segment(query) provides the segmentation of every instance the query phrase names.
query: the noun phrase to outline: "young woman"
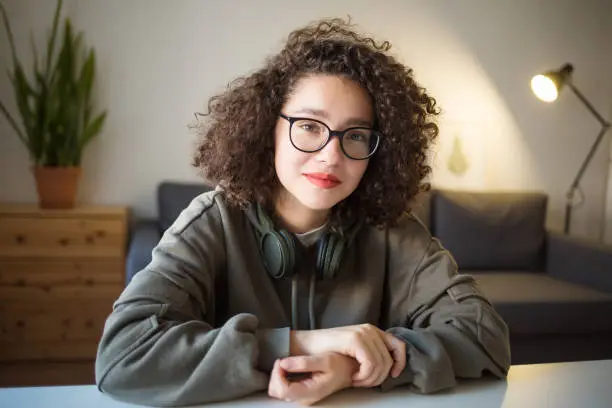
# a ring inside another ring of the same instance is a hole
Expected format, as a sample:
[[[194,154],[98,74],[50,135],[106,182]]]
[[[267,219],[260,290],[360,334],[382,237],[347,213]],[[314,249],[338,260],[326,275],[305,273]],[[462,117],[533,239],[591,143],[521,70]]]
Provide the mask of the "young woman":
[[[255,73],[234,82],[227,91],[211,100],[194,163],[217,188],[194,199],[165,233],[153,252],[152,262],[132,280],[117,301],[105,327],[95,365],[98,388],[120,400],[153,405],[184,405],[232,399],[265,390],[271,397],[310,405],[346,387],[379,387],[384,390],[407,384],[418,392],[428,393],[454,386],[457,377],[506,376],[510,363],[508,329],[469,276],[459,275],[453,258],[409,210],[409,201],[429,186],[423,179],[432,171],[426,164],[428,149],[437,134],[435,101],[414,80],[412,71],[387,54],[390,46],[361,36],[342,20],[328,20],[292,32],[284,48]]]

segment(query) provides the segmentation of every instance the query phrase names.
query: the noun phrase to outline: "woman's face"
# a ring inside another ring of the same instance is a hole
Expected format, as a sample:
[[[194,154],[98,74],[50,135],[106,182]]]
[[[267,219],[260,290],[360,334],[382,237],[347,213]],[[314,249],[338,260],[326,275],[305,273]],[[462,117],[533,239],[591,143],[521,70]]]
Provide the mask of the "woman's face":
[[[312,153],[301,152],[290,141],[290,121],[279,117],[275,130],[275,169],[286,196],[296,199],[301,205],[311,210],[327,210],[350,195],[357,187],[367,167],[369,160],[354,160],[346,156],[342,151],[339,137],[333,137],[323,149]],[[358,126],[373,127],[373,110],[368,93],[355,82],[344,77],[327,75],[310,75],[299,80],[281,110],[281,114],[291,117],[315,119],[324,123],[333,131],[339,131]],[[299,124],[302,132],[320,131],[305,124],[295,123],[293,128],[294,136]]]

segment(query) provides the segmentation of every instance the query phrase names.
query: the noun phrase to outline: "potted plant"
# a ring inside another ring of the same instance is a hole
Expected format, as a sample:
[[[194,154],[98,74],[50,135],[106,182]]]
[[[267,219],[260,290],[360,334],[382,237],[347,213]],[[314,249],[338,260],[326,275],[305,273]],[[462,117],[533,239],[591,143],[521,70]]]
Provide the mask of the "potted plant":
[[[34,58],[31,76],[27,76],[23,66],[17,56],[12,32],[4,5],[0,2],[2,16],[11,51],[12,63],[9,73],[20,120],[10,114],[4,103],[0,99],[0,110],[28,151],[38,194],[40,208],[74,208],[81,172],[81,163],[83,151],[90,141],[102,130],[106,117],[106,111],[95,115],[92,106],[92,91],[95,75],[95,51],[84,46],[82,33],[75,32],[69,18],[64,19],[63,33],[58,33],[62,1],[59,0],[56,7],[51,31],[46,43],[46,55],[40,61],[35,45],[31,42]],[[57,40],[60,48],[55,53]]]

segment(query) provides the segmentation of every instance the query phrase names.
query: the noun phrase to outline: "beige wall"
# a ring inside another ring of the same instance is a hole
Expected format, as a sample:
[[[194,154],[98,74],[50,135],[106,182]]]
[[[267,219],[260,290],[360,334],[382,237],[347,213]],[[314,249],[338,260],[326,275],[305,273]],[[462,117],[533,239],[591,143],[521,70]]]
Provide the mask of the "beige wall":
[[[80,197],[83,202],[129,204],[138,217],[155,214],[154,188],[161,179],[197,180],[197,172],[189,166],[194,136],[186,128],[195,111],[203,109],[206,99],[224,87],[226,82],[257,67],[266,55],[278,49],[289,30],[318,17],[350,14],[355,21],[374,34],[392,41],[396,55],[415,70],[418,79],[436,96],[444,110],[440,141],[433,156],[435,171],[433,182],[439,186],[485,190],[542,190],[550,194],[549,226],[558,229],[562,226],[564,194],[598,130],[596,122],[571,93],[563,94],[558,102],[549,106],[536,100],[528,89],[532,74],[570,62],[575,65],[575,83],[603,113],[612,113],[612,54],[610,50],[610,1],[455,0],[397,1],[251,1],[66,0],[66,8],[79,28],[86,28],[86,41],[97,48],[99,74],[99,100],[110,112],[105,131],[86,152]],[[2,119],[0,123],[0,201],[33,201],[37,198],[25,151]],[[582,185],[588,201],[575,211],[574,232],[596,238],[603,232],[609,145],[608,137],[586,173]],[[37,40],[50,24],[54,2],[43,0],[7,1],[20,53],[29,67],[28,30],[33,27]],[[7,45],[0,41],[0,96],[6,101],[11,92],[5,70],[8,63]],[[465,174],[454,174],[447,166],[457,140],[461,142],[461,157],[469,164]],[[608,226],[612,217],[612,210],[608,209]]]
[[[608,168],[607,189],[605,209],[605,219],[604,238],[604,242],[608,244],[612,244],[612,142],[609,146]],[[606,137],[608,140],[612,140],[612,128],[610,128],[606,134]],[[608,121],[612,123],[612,108],[610,114],[606,117]],[[611,44],[612,42],[612,24],[610,27],[610,34],[609,36]]]

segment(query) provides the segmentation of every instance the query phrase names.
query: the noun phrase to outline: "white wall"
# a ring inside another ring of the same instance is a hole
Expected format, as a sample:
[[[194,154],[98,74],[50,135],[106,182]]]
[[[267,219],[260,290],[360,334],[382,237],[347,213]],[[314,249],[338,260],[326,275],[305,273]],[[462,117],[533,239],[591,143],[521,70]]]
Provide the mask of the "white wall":
[[[99,102],[110,111],[105,131],[86,151],[80,197],[82,202],[128,204],[138,217],[155,214],[154,189],[160,179],[198,180],[197,172],[189,166],[195,136],[186,129],[195,111],[201,110],[210,96],[223,89],[228,80],[255,69],[268,54],[278,49],[291,29],[320,17],[349,15],[366,30],[392,42],[396,56],[415,69],[417,78],[439,101],[444,110],[440,143],[434,156],[434,185],[485,190],[542,190],[550,194],[549,227],[560,229],[563,221],[564,194],[596,134],[597,123],[572,94],[566,93],[553,105],[538,102],[529,90],[529,80],[533,74],[571,62],[575,65],[574,82],[603,113],[612,113],[612,55],[610,49],[612,5],[605,1],[539,0],[384,1],[249,1],[67,0],[65,10],[80,28],[86,29],[86,42],[97,47]],[[36,193],[25,150],[2,119],[0,123],[0,201],[36,201]],[[610,147],[608,137],[586,173],[582,186],[588,200],[575,212],[573,229],[577,234],[597,237],[603,232],[606,189],[607,157]],[[28,32],[31,27],[38,40],[50,24],[54,2],[43,0],[14,0],[5,2],[12,19],[20,54],[28,67],[30,62]],[[446,168],[456,138],[460,138],[469,168],[463,175],[456,175]],[[6,102],[11,92],[6,75],[0,75],[0,96]],[[1,41],[0,72],[8,65],[7,44]]]

